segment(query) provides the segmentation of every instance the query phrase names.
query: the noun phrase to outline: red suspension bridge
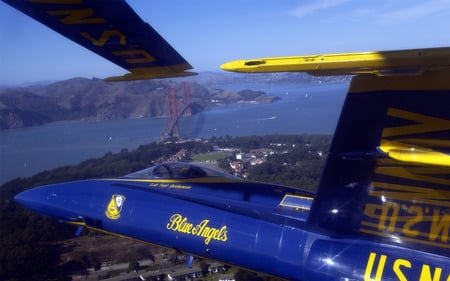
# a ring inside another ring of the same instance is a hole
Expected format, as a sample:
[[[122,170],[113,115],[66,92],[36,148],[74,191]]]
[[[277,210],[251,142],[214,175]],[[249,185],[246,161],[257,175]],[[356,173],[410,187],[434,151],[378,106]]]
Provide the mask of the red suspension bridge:
[[[191,116],[192,112],[191,107],[192,104],[190,98],[190,86],[187,82],[183,82],[183,86],[182,88],[183,94],[182,98],[178,98],[177,93],[177,89],[172,86],[168,87],[167,92],[167,106],[169,117],[168,121],[166,125],[161,134],[161,142],[171,138],[180,136],[178,120],[183,116]]]

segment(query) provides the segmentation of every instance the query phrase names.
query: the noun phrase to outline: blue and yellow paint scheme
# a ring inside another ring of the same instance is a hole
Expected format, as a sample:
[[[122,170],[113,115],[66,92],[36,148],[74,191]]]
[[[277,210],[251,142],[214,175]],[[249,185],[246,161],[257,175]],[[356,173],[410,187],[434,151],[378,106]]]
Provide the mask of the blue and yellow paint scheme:
[[[222,65],[225,70],[244,72],[302,71],[315,75],[354,75],[337,126],[322,176],[315,194],[292,187],[247,181],[206,168],[185,163],[166,163],[122,177],[71,182],[33,188],[19,194],[14,198],[21,205],[64,222],[119,236],[143,241],[291,280],[359,280],[370,281],[393,280],[450,281],[450,47],[428,49],[362,53],[353,53],[236,61]],[[148,54],[158,62],[163,61],[153,50],[133,46],[121,38],[134,38],[118,26],[110,30],[102,27],[94,34],[81,27],[112,21],[95,8],[67,6],[88,4],[92,7],[104,5],[104,1],[52,0],[6,1],[28,9],[27,14],[34,14],[34,10],[66,27],[74,27],[85,41],[103,50],[115,59],[127,58],[127,63],[141,65],[144,69],[152,67]],[[131,13],[124,1],[111,1],[111,5],[124,8],[125,14]],[[113,42],[125,48],[117,50],[106,46]]]
[[[147,23],[142,20],[124,0],[1,0],[26,14],[71,40],[92,51],[130,72],[122,76],[106,78],[105,81],[121,81],[173,77],[195,75],[195,73],[189,71],[192,67],[176,50]]]
[[[450,280],[450,242],[449,238],[450,222],[450,80],[450,47],[437,48],[359,53],[333,54],[233,61],[221,66],[226,70],[240,72],[302,71],[314,75],[354,75],[339,120],[324,170],[307,219],[307,227],[311,232],[326,235],[326,239],[317,244],[318,252],[312,247],[307,260],[323,260],[313,265],[317,268],[333,268],[326,277],[322,272],[315,275],[315,280]],[[361,256],[359,250],[355,250],[354,259],[349,259],[355,245],[366,253],[367,258]],[[356,274],[346,274],[352,271],[364,270]],[[357,264],[361,258],[366,264]],[[314,251],[318,258],[310,256]],[[369,240],[371,245],[362,245]],[[353,242],[342,242],[354,238]]]
[[[450,70],[428,70],[421,74],[393,76],[361,75],[353,78],[337,127],[316,195],[297,188],[248,181],[188,163],[166,163],[119,178],[100,179],[57,184],[31,189],[17,195],[15,200],[26,207],[64,222],[115,235],[144,241],[190,254],[216,260],[291,280],[417,280],[450,281],[450,168],[448,161],[450,146]]]

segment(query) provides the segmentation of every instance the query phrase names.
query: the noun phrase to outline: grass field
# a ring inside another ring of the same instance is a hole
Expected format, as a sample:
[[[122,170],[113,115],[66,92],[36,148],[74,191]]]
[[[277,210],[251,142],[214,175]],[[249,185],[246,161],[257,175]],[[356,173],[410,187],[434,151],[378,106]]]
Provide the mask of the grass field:
[[[211,153],[199,154],[192,157],[194,162],[202,162],[215,161],[228,157],[232,155],[232,153],[226,152],[213,152]]]

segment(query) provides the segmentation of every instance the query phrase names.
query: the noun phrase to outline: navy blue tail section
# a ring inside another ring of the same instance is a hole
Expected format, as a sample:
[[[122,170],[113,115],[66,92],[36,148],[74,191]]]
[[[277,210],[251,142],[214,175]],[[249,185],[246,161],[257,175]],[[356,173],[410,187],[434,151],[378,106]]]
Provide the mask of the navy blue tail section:
[[[362,75],[353,78],[338,124],[327,161],[311,211],[308,222],[315,230],[332,236],[368,239],[381,241],[450,256],[449,232],[450,226],[450,71],[428,71],[420,75],[406,76],[386,76]]]

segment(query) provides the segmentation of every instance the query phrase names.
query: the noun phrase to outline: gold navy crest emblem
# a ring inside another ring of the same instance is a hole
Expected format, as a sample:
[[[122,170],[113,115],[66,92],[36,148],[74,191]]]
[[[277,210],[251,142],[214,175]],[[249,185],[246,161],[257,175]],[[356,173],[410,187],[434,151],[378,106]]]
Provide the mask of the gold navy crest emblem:
[[[121,195],[116,194],[112,195],[111,199],[108,204],[105,214],[109,219],[116,220],[120,218],[121,213],[124,202],[126,198],[122,195]]]

